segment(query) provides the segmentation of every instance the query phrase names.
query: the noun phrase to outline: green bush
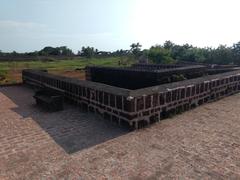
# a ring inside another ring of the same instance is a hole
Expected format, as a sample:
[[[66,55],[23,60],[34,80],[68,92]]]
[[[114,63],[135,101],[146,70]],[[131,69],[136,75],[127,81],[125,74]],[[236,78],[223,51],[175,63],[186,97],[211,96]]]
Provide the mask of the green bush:
[[[171,64],[175,63],[175,60],[171,57],[170,50],[166,49],[162,48],[164,47],[158,46],[155,46],[151,47],[148,53],[148,56],[151,61],[152,59],[152,62],[156,63],[167,64]]]

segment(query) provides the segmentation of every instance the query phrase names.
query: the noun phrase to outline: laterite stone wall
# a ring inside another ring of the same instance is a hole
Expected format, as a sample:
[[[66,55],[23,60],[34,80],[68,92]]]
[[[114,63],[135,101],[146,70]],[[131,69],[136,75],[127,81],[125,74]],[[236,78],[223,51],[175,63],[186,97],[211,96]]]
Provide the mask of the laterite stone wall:
[[[178,82],[134,90],[125,89],[89,81],[85,81],[49,74],[47,72],[32,70],[23,70],[23,82],[30,85],[41,88],[46,87],[63,92],[66,99],[86,110],[91,112],[100,114],[105,118],[122,125],[127,125],[137,129],[165,118],[200,105],[204,103],[211,102],[230,95],[240,92],[240,70],[214,75],[207,76]]]

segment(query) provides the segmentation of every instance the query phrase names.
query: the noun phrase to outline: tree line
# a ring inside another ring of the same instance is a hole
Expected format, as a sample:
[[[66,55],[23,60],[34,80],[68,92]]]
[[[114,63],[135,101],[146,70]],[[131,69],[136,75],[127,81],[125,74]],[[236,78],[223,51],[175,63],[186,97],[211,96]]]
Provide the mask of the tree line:
[[[30,52],[26,53],[19,53],[15,52],[7,53],[0,51],[0,56],[34,56],[77,56],[89,58],[96,57],[115,57],[130,56],[137,59],[141,56],[148,57],[149,60],[155,63],[163,63],[167,64],[170,63],[174,63],[178,61],[183,61],[196,63],[219,64],[236,64],[240,65],[240,42],[236,43],[231,46],[221,45],[215,48],[209,47],[201,48],[188,44],[179,45],[174,43],[170,41],[166,41],[163,45],[155,45],[147,49],[142,50],[142,45],[139,43],[134,43],[130,45],[130,49],[126,50],[121,49],[112,52],[104,51],[100,51],[94,47],[86,46],[88,47],[83,47],[74,55],[73,51],[66,46],[56,47],[52,47],[48,46],[39,51]]]
[[[19,53],[15,51],[9,53],[3,52],[0,50],[0,56],[14,56],[12,57],[17,56],[72,56],[74,55],[73,51],[66,46],[56,47],[46,46],[48,47],[44,47],[42,50],[38,51],[22,53]]]
[[[199,48],[188,44],[180,45],[174,44],[174,43],[170,41],[166,41],[163,45],[159,45],[153,46],[149,49],[144,52],[148,54],[149,59],[150,59],[157,63],[172,63],[176,61],[180,61],[195,62],[199,63],[218,64],[240,64],[240,42],[233,44],[232,46],[220,45],[216,48],[207,47],[205,48]]]

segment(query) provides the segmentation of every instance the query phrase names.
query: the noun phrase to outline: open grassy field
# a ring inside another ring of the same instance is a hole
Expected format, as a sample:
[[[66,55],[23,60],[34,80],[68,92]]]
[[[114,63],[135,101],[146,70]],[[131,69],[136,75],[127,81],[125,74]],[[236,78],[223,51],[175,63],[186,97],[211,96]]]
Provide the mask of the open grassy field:
[[[119,66],[119,62],[121,62],[121,66],[128,66],[135,62],[133,61],[135,60],[125,57],[112,57],[108,58],[97,58],[87,59],[85,58],[69,60],[64,60],[42,61],[29,61],[9,62],[11,61],[5,62],[0,62],[0,84],[9,84],[21,82],[21,71],[24,69],[46,69],[50,72],[52,73],[59,74],[71,77],[75,77],[77,78],[84,79],[85,76],[84,71],[78,70],[83,68],[88,65],[93,65],[114,66]]]

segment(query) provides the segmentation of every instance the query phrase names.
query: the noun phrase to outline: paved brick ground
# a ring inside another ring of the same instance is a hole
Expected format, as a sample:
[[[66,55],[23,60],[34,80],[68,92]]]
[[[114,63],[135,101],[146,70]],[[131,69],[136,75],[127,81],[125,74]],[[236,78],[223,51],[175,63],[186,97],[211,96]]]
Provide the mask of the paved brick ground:
[[[204,105],[193,110],[164,121],[142,130],[130,132],[112,125],[98,117],[91,114],[86,114],[74,107],[66,105],[65,110],[59,113],[49,113],[42,110],[34,105],[34,101],[31,97],[33,93],[30,89],[21,86],[11,87],[0,88],[0,179],[122,179],[240,179],[240,94],[232,96],[211,104]]]

